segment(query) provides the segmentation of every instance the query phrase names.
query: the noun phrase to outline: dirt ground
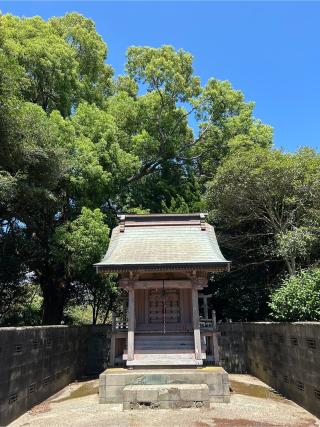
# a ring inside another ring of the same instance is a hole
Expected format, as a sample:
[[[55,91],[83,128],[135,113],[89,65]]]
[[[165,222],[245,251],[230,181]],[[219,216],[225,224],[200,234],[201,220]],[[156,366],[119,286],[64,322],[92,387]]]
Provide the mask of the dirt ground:
[[[122,411],[121,405],[103,405],[98,403],[98,380],[74,383],[70,384],[58,393],[34,408],[9,425],[13,427],[64,427],[71,426],[80,427],[99,426],[122,427],[212,427],[265,427],[282,426],[309,427],[320,426],[320,420],[291,401],[279,395],[258,379],[248,375],[229,375],[231,390],[231,404],[212,404],[210,409],[190,409],[168,410],[147,409],[143,410]]]

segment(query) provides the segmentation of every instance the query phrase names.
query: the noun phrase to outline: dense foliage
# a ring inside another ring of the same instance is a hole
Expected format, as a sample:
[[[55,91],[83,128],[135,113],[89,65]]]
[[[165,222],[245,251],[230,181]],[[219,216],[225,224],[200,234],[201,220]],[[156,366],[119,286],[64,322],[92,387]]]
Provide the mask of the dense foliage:
[[[289,277],[283,281],[282,286],[273,293],[271,297],[270,307],[273,318],[279,321],[310,321],[315,320],[320,321],[320,268],[304,270],[297,275]]]
[[[246,101],[241,91],[233,89],[230,83],[211,78],[204,86],[194,74],[192,54],[172,47],[130,47],[127,52],[126,73],[114,78],[112,67],[106,63],[107,46],[96,31],[92,21],[76,13],[43,21],[40,17],[20,18],[9,15],[0,15],[0,268],[0,323],[23,323],[23,318],[12,314],[26,312],[25,322],[58,323],[69,320],[73,307],[92,307],[92,322],[105,322],[117,299],[116,279],[112,276],[98,277],[91,266],[100,259],[109,241],[109,231],[115,224],[119,212],[191,212],[209,209],[211,222],[216,225],[223,252],[233,263],[231,275],[213,276],[210,283],[219,317],[231,317],[235,319],[261,319],[269,314],[267,303],[271,291],[277,287],[286,267],[292,276],[301,268],[315,264],[319,258],[320,164],[319,155],[310,149],[304,149],[292,155],[272,149],[273,128],[260,122],[253,115],[254,104]],[[32,301],[26,311],[20,309],[24,301]],[[34,286],[39,291],[35,299],[29,295]],[[197,129],[190,128],[191,118]]]

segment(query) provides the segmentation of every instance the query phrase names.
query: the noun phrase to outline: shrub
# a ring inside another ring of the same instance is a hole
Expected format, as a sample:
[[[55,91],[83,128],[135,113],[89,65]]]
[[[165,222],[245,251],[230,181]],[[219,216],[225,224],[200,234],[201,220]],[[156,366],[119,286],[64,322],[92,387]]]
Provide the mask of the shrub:
[[[284,321],[320,321],[320,268],[315,268],[302,271],[297,276],[290,276],[283,281],[282,286],[271,295],[271,300],[269,304],[271,311],[271,315],[275,320]]]

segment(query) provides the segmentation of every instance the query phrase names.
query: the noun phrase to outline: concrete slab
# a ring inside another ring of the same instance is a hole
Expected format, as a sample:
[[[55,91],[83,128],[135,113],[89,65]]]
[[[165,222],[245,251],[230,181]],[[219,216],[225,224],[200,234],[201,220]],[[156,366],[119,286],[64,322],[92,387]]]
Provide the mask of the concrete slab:
[[[99,399],[100,403],[123,403],[123,391],[126,386],[143,385],[150,385],[189,384],[197,385],[202,384],[208,386],[209,394],[209,399],[210,403],[219,402],[229,403],[230,399],[228,376],[227,372],[222,367],[202,367],[200,368],[184,368],[164,369],[160,368],[152,369],[137,369],[133,370],[122,368],[114,368],[108,369],[101,374],[99,378],[99,391],[100,395]],[[190,400],[196,401],[195,398]]]

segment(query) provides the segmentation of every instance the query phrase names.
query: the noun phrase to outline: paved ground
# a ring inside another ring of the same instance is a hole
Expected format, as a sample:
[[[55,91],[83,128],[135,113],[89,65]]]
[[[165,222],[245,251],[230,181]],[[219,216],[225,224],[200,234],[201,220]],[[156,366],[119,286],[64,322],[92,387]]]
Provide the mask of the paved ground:
[[[98,403],[98,380],[76,383],[71,384],[54,396],[34,408],[11,424],[10,427],[25,427],[29,426],[40,427],[87,427],[91,426],[98,427],[102,426],[119,427],[190,427],[269,427],[280,426],[309,427],[320,426],[320,421],[302,408],[272,391],[263,383],[252,376],[244,375],[229,375],[232,391],[231,404],[213,404],[210,409],[194,409],[162,410],[152,409],[128,411],[122,411],[119,405],[102,405]]]

